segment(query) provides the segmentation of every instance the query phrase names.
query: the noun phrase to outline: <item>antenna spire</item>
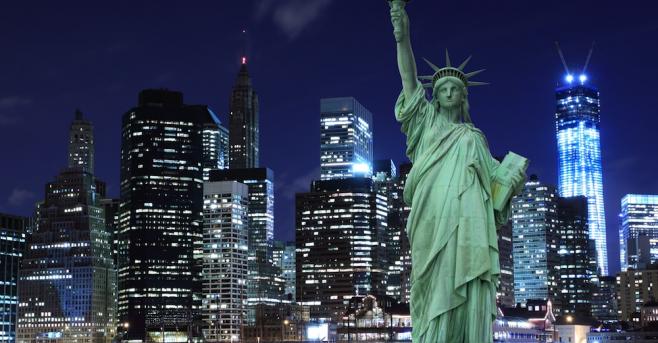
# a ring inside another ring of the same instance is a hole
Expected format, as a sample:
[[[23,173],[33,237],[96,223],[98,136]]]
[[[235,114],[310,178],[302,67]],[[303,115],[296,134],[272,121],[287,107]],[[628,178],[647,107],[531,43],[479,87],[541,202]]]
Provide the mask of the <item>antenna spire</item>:
[[[556,48],[562,63],[567,75],[571,75],[571,73],[570,73],[564,57],[563,53],[561,49],[558,41],[555,41]]]
[[[585,74],[587,68],[589,64],[592,54],[595,44],[595,42],[593,41],[587,57],[582,71],[582,74]]]

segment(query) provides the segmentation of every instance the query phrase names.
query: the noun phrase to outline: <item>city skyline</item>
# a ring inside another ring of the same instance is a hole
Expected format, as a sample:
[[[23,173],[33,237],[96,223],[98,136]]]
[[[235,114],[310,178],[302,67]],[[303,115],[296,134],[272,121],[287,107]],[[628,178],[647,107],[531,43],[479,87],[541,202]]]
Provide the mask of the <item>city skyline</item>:
[[[63,162],[66,141],[60,138],[77,106],[96,125],[96,174],[108,182],[108,195],[117,198],[119,187],[119,157],[121,114],[134,103],[138,90],[163,87],[184,92],[187,103],[206,103],[228,124],[228,99],[244,49],[240,31],[246,26],[250,37],[247,51],[252,79],[259,92],[261,124],[261,165],[271,167],[276,173],[275,237],[290,241],[294,231],[294,193],[308,190],[311,180],[319,178],[319,117],[321,97],[353,96],[373,112],[374,158],[391,158],[398,164],[404,162],[404,139],[393,117],[393,104],[399,91],[387,5],[353,5],[353,11],[341,11],[344,5],[323,1],[308,1],[320,7],[309,20],[291,28],[276,21],[278,11],[299,10],[291,1],[275,5],[264,1],[233,4],[231,19],[218,8],[179,8],[172,6],[104,9],[109,20],[97,18],[100,13],[90,7],[71,5],[59,20],[51,18],[46,4],[42,12],[30,14],[19,4],[5,12],[13,14],[0,24],[3,32],[9,32],[8,48],[16,54],[0,57],[3,74],[0,86],[0,123],[4,158],[13,163],[0,182],[0,212],[32,216],[35,202],[44,197],[42,185],[56,175]],[[494,85],[471,92],[472,119],[486,134],[493,151],[500,156],[510,149],[531,158],[530,173],[537,173],[547,183],[557,185],[557,163],[553,121],[554,107],[553,89],[564,77],[552,41],[560,40],[571,68],[582,65],[591,40],[598,41],[590,65],[591,79],[601,92],[601,135],[610,271],[619,271],[617,214],[621,197],[627,193],[656,194],[658,186],[651,173],[658,165],[654,158],[642,158],[654,149],[635,137],[649,136],[652,125],[636,125],[639,120],[649,120],[657,105],[649,87],[638,89],[632,85],[649,84],[658,74],[656,67],[649,63],[658,55],[658,50],[644,43],[658,31],[646,13],[604,5],[593,9],[578,3],[566,13],[557,6],[545,6],[546,15],[532,23],[532,9],[521,6],[518,14],[503,14],[515,4],[489,9],[495,14],[488,19],[479,11],[473,15],[465,5],[445,4],[455,18],[474,15],[483,21],[454,35],[443,35],[431,22],[436,4],[414,2],[408,7],[414,19],[413,34],[418,57],[438,58],[446,46],[459,59],[474,53],[473,63],[488,69],[487,78]],[[167,17],[199,16],[192,25],[170,26]],[[164,56],[169,42],[183,43],[180,49],[193,57],[181,58],[181,52]],[[350,22],[342,29],[327,29],[333,18]],[[151,26],[138,15],[153,9]],[[124,29],[109,25],[125,14]],[[485,32],[483,26],[500,24],[494,32]],[[49,59],[33,52],[38,48],[48,52]],[[513,29],[525,25],[525,33],[518,33]],[[622,76],[617,66],[628,64]],[[628,108],[638,120],[628,120]],[[445,18],[447,24],[459,22],[453,18]],[[29,28],[19,21],[38,25]],[[77,33],[80,25],[89,28]],[[634,33],[629,39],[621,33]],[[341,49],[349,53],[332,53]]]

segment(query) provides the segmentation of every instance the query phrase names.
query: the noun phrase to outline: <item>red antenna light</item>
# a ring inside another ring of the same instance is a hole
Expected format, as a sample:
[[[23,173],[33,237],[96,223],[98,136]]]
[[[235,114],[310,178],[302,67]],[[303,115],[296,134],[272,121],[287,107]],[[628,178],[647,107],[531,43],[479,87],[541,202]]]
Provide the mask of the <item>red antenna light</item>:
[[[242,59],[242,64],[246,64],[247,63],[247,59],[246,56],[243,56]]]

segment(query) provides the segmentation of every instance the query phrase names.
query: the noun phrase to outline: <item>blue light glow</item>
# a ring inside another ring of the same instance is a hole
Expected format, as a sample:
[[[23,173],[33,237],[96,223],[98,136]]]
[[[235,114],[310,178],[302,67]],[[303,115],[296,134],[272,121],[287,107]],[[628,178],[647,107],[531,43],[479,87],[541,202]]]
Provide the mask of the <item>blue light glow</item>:
[[[587,76],[585,74],[581,74],[579,77],[579,81],[582,83],[586,82],[587,80]]]
[[[565,77],[565,79],[568,83],[572,83],[574,79],[573,75],[569,74]]]

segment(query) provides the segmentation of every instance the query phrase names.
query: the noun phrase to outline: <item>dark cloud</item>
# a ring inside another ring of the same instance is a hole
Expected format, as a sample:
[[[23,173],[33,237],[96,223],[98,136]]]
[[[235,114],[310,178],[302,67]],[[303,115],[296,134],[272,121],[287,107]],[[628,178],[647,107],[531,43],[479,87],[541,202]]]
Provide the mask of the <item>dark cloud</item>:
[[[10,195],[7,200],[7,202],[10,206],[17,207],[25,205],[29,201],[31,201],[36,198],[36,194],[28,190],[23,189],[15,188]]]

